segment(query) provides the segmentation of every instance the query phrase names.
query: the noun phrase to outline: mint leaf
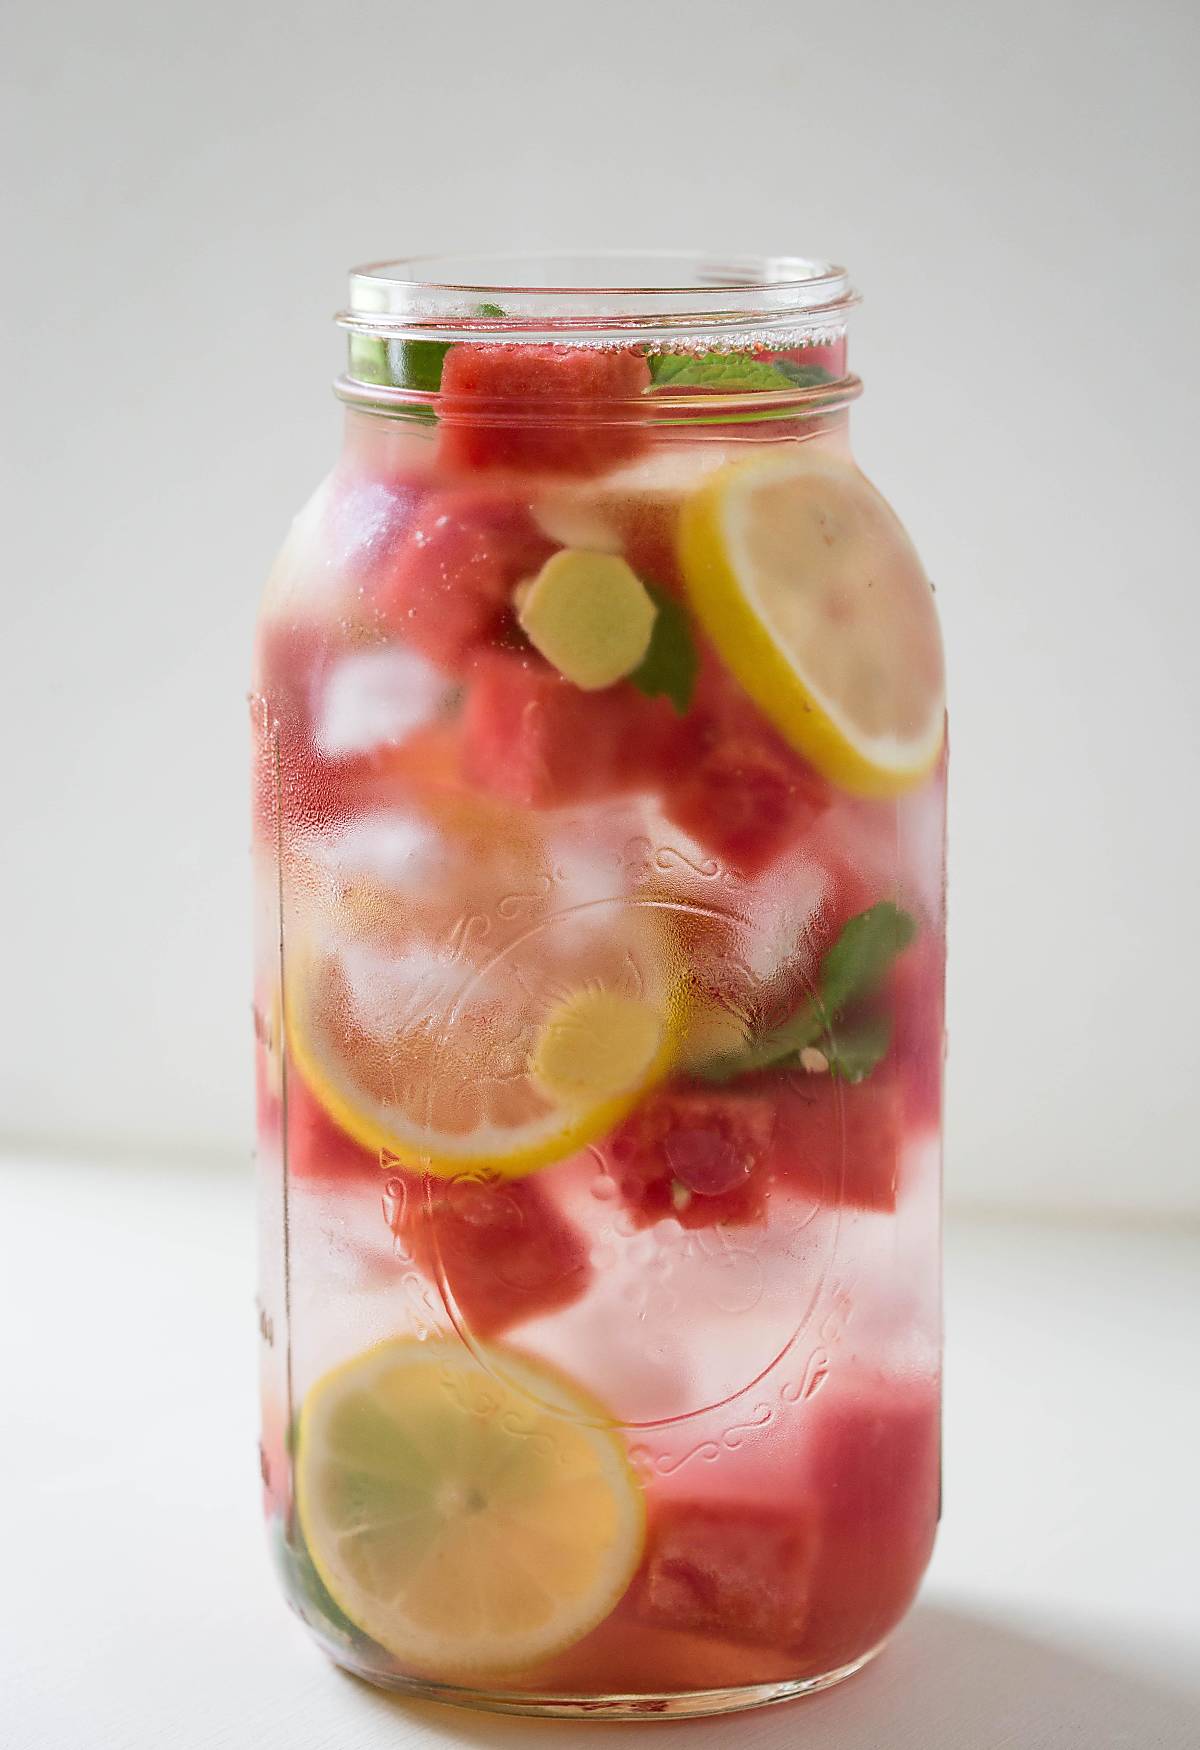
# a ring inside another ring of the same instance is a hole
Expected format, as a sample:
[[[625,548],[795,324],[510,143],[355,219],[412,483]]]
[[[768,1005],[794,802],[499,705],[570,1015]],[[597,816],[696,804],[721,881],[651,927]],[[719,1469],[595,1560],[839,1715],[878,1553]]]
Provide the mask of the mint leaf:
[[[388,356],[392,383],[396,387],[435,394],[440,387],[444,359],[450,348],[450,343],[404,340],[392,340],[387,343]]]
[[[764,1034],[753,1044],[740,1051],[719,1056],[697,1066],[694,1072],[700,1079],[716,1083],[723,1083],[753,1071],[785,1066],[794,1062],[803,1048],[818,1044],[824,1040],[826,1029],[819,1010],[811,1003],[807,1003],[779,1027]]]
[[[436,343],[387,340],[380,336],[352,333],[349,344],[349,373],[352,379],[361,383],[386,387],[436,389],[440,381],[442,363],[447,347]],[[427,422],[435,418],[432,408],[414,405],[402,410],[405,417]]]
[[[883,901],[850,919],[820,963],[817,992],[786,1020],[743,1050],[712,1059],[695,1072],[703,1079],[721,1083],[748,1072],[793,1064],[803,1048],[816,1045],[824,1050],[834,1071],[853,1083],[869,1073],[888,1046],[877,1029],[864,1035],[865,1022],[840,1041],[834,1024],[848,1007],[865,1000],[875,992],[897,955],[913,941],[917,928],[915,920],[891,901]]]
[[[851,1026],[838,1028],[829,1035],[824,1047],[829,1063],[829,1073],[854,1085],[866,1078],[885,1055],[891,1040],[892,1029],[890,1017],[883,1015],[866,1018]]]
[[[703,386],[728,391],[749,391],[767,389],[785,389],[792,386],[788,378],[773,365],[746,354],[709,353],[704,355],[659,355],[650,357],[651,389]]]
[[[698,670],[698,655],[686,613],[677,600],[656,586],[646,583],[646,588],[657,610],[648,650],[641,664],[628,677],[634,686],[646,696],[666,696],[680,715],[686,714],[691,702]]]
[[[374,1644],[344,1613],[329,1594],[314,1565],[298,1523],[294,1524],[290,1537],[282,1522],[275,1520],[270,1527],[273,1558],[289,1601],[300,1616],[312,1627],[354,1649],[370,1650]]]
[[[386,342],[382,337],[352,333],[349,340],[349,361],[350,375],[357,380],[365,383],[388,386],[392,383]]]
[[[759,390],[785,390],[797,387],[812,387],[834,379],[822,367],[801,365],[789,360],[769,361],[758,359],[747,353],[709,353],[702,355],[673,354],[651,355],[648,360],[652,379],[650,389],[702,386],[730,392],[747,392]]]
[[[858,1001],[873,993],[899,953],[911,944],[917,932],[915,920],[891,901],[882,901],[850,919],[822,960],[819,977],[819,1001],[830,1024],[852,1000]]]
[[[351,376],[361,382],[434,394],[440,389],[444,361],[452,343],[404,339],[387,340],[380,336],[353,333],[350,338],[349,355]],[[484,302],[476,307],[474,315],[493,320],[502,319],[506,313],[499,305]],[[418,417],[433,417],[430,409],[408,409]]]
[[[794,386],[804,388],[821,386],[838,380],[835,375],[822,366],[810,364],[805,365],[793,360],[780,359],[775,362],[775,368],[783,374]]]

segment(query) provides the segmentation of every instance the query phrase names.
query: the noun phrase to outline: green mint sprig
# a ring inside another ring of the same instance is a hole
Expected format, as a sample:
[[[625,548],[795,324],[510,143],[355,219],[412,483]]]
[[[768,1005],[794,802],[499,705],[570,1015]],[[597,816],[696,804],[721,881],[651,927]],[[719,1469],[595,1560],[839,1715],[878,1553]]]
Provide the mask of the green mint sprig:
[[[720,1084],[752,1071],[794,1066],[804,1048],[819,1048],[826,1057],[831,1073],[851,1083],[861,1081],[880,1062],[890,1043],[890,1024],[886,1017],[867,1017],[843,1028],[840,1024],[844,1012],[873,995],[898,955],[911,944],[918,930],[914,918],[890,901],[882,901],[850,919],[821,961],[815,994],[785,1020],[740,1051],[717,1056],[694,1072],[703,1079]]]
[[[360,382],[436,394],[440,388],[444,361],[452,343],[401,339],[388,340],[380,336],[351,334],[349,348],[350,374]],[[499,305],[485,302],[477,306],[474,312],[475,317],[491,320],[502,320],[506,313]],[[408,410],[420,417],[433,418],[432,409],[416,408]]]
[[[886,1053],[891,1042],[892,1026],[890,1016],[880,1015],[863,1018],[853,1023],[838,1023],[835,1030],[830,1032],[820,1048],[827,1058],[830,1074],[851,1084],[858,1084],[871,1073]]]
[[[386,341],[382,337],[356,333],[351,333],[349,341],[349,363],[350,375],[356,380],[374,385],[391,386],[392,381]]]
[[[686,612],[677,600],[655,585],[644,583],[657,609],[648,651],[641,663],[628,677],[634,686],[647,697],[664,696],[669,699],[678,714],[685,715],[690,706],[698,673],[699,659]]]
[[[806,365],[790,359],[780,359],[775,362],[774,368],[782,373],[793,386],[802,388],[819,387],[838,381],[837,376],[823,367],[815,364]]]
[[[315,1567],[298,1523],[293,1525],[290,1535],[280,1520],[275,1520],[271,1527],[272,1555],[289,1601],[305,1622],[327,1636],[333,1638],[352,1650],[367,1651],[374,1650],[374,1643],[343,1612],[330,1595]]]
[[[651,374],[650,393],[662,389],[706,387],[728,392],[747,392],[817,386],[836,380],[821,366],[800,364],[789,360],[765,361],[747,353],[709,353],[701,355],[677,354],[651,355],[648,360]]]

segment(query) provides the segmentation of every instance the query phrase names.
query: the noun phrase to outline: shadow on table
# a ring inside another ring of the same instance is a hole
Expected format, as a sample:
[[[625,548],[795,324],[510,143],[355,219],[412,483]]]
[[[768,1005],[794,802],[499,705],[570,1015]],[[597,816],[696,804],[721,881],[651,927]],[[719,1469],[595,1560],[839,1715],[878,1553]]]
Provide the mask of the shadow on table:
[[[366,1691],[371,1704],[427,1728],[430,1742],[503,1750],[580,1750],[587,1746],[684,1743],[692,1750],[772,1750],[802,1745],[804,1750],[887,1750],[1060,1750],[1077,1744],[1089,1750],[1195,1750],[1200,1741],[1200,1711],[1196,1698],[1120,1669],[1100,1656],[1012,1630],[1008,1625],[944,1606],[920,1606],[874,1665],[839,1688],[790,1704],[707,1721],[618,1723],[545,1721],[477,1713]]]

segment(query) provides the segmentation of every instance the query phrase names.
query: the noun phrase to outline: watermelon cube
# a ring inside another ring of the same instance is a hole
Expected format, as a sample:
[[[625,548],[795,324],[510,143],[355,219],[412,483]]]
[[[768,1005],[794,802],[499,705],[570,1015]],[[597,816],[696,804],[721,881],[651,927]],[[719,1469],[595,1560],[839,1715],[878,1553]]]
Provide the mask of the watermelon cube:
[[[902,1107],[896,1078],[886,1059],[863,1081],[853,1086],[827,1073],[791,1073],[779,1079],[778,1114],[771,1159],[772,1175],[776,1183],[828,1207],[838,1205],[876,1211],[892,1211],[896,1203],[899,1150],[902,1132]]]
[[[652,1092],[608,1139],[609,1168],[632,1220],[642,1227],[670,1217],[686,1228],[750,1224],[762,1218],[769,1183],[776,1115],[769,1092],[686,1083],[669,1085]]]
[[[665,1500],[652,1512],[643,1567],[635,1583],[635,1611],[645,1623],[784,1652],[801,1643],[814,1595],[811,1580],[815,1553],[812,1521],[789,1502],[780,1508],[749,1501],[697,1498]]]
[[[800,1450],[763,1473],[757,1499],[669,1497],[652,1505],[644,1560],[628,1596],[631,1613],[649,1632],[674,1631],[754,1647],[786,1659],[790,1675],[825,1674],[870,1652],[900,1620],[916,1592],[931,1551],[938,1516],[940,1476],[938,1396],[932,1383],[872,1384],[814,1400]]]
[[[383,627],[449,673],[459,674],[475,652],[499,639],[513,625],[513,591],[519,583],[535,574],[554,549],[522,504],[498,492],[445,491],[424,499],[409,527],[406,538],[377,572],[371,586],[371,601]]]
[[[709,851],[748,876],[754,876],[806,833],[831,800],[828,784],[784,742],[727,675],[708,658],[691,712],[680,726],[664,806],[669,818]]]
[[[844,1665],[877,1645],[900,1620],[915,1594],[932,1549],[940,1507],[940,1410],[934,1384],[865,1385],[860,1393],[814,1399],[814,1416],[799,1482],[799,1495],[812,1515],[816,1531],[815,1558],[810,1575],[811,1607],[800,1650],[803,1672],[822,1672]]]
[[[665,699],[647,699],[626,683],[592,694],[573,685],[535,652],[493,651],[478,656],[472,666],[463,717],[463,761],[465,775],[482,788],[527,807],[549,808],[627,791],[652,781],[653,769],[673,733],[672,708]]]
[[[452,1181],[398,1174],[388,1184],[388,1205],[393,1232],[420,1271],[446,1289],[467,1327],[480,1339],[494,1336],[514,1325],[571,1303],[584,1292],[592,1275],[585,1240],[537,1182],[464,1177]]]
[[[611,1172],[627,1210],[638,1227],[673,1218],[684,1228],[749,1225],[761,1220],[773,1188],[820,1204],[886,1212],[895,1208],[903,1107],[897,1078],[885,1060],[862,1084],[848,1085],[827,1074],[767,1071],[722,1085],[674,1082],[652,1092],[612,1134],[606,1147]]]
[[[760,736],[722,735],[700,757],[684,779],[670,790],[665,807],[671,820],[705,848],[745,875],[754,876],[799,838],[824,805],[823,787],[810,769]]]
[[[527,469],[573,475],[596,473],[638,454],[648,441],[649,427],[631,420],[629,409],[616,405],[639,397],[651,382],[648,361],[636,352],[556,345],[457,345],[450,347],[443,366],[438,406],[441,459],[450,467]]]

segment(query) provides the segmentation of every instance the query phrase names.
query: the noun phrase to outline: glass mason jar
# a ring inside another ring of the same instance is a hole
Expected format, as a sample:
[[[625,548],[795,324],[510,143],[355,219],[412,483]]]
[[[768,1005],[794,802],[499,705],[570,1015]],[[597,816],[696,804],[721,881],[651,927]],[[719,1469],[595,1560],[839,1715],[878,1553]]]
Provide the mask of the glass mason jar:
[[[800,260],[733,262],[655,256],[399,262],[352,275],[344,453],[292,528],[265,593],[253,694],[264,1488],[288,1599],[335,1661],[378,1683],[466,1703],[536,1713],[697,1715],[784,1698],[833,1683],[871,1658],[909,1606],[931,1550],[939,1504],[939,1117],[942,1063],[944,710],[941,649],[930,587],[900,523],[850,459],[845,329],[853,298],[842,270]]]

